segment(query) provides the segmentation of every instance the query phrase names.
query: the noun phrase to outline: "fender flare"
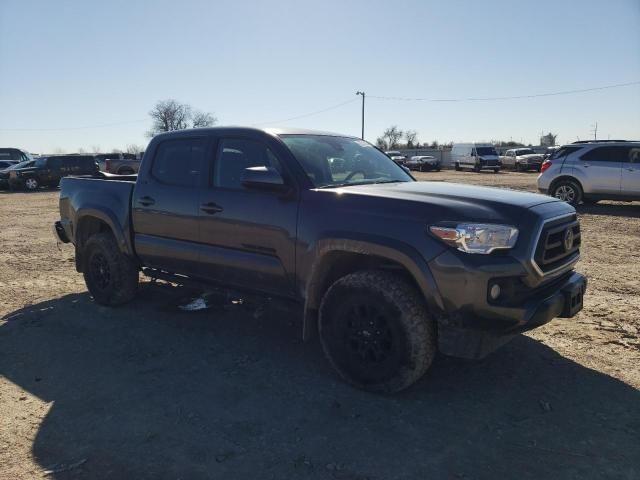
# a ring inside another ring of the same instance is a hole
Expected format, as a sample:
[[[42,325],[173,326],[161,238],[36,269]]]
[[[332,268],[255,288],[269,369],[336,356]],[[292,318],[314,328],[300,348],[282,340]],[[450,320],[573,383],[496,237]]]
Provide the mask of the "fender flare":
[[[437,315],[444,310],[444,304],[431,271],[424,257],[417,252],[414,248],[402,242],[381,237],[353,238],[345,237],[341,238],[328,238],[319,240],[316,246],[316,253],[310,276],[306,286],[303,323],[303,341],[307,341],[313,334],[315,330],[319,308],[324,292],[320,290],[331,263],[327,258],[330,253],[351,253],[363,255],[370,255],[399,264],[414,280],[427,304],[430,311]]]
[[[89,205],[78,210],[76,216],[76,227],[73,233],[74,242],[77,248],[78,242],[77,237],[79,228],[84,218],[95,218],[105,223],[110,229],[116,239],[120,251],[126,255],[133,257],[134,253],[130,240],[114,212],[101,206],[97,206]]]

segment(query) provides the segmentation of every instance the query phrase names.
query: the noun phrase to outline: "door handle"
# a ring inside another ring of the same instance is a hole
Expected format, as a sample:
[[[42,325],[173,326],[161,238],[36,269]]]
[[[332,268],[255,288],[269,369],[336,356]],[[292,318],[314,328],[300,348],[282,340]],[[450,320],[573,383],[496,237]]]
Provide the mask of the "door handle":
[[[215,203],[216,202],[207,202],[209,203],[202,204],[200,208],[200,210],[208,214],[212,215],[223,211],[223,208]]]
[[[155,204],[155,200],[152,198],[148,196],[144,196],[139,199],[138,202],[140,204],[143,206],[150,206]]]

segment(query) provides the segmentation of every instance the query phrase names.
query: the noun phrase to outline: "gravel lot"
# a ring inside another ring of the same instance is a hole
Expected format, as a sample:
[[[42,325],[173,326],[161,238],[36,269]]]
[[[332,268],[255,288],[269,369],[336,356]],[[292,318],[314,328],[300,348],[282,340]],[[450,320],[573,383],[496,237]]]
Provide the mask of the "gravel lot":
[[[189,290],[144,282],[140,299],[119,309],[109,309],[93,304],[74,265],[72,246],[55,244],[50,226],[57,217],[57,192],[0,193],[0,479],[56,478],[265,479],[485,479],[508,478],[533,479],[640,479],[640,205],[608,202],[580,209],[584,246],[578,269],[587,274],[590,283],[584,311],[571,320],[558,320],[515,340],[481,362],[466,362],[440,356],[424,379],[405,393],[392,396],[369,395],[352,389],[338,379],[323,358],[318,342],[300,343],[300,316],[277,305],[222,302],[216,309],[187,313],[176,309]],[[421,179],[443,180],[535,190],[535,173],[471,173],[446,171],[416,175]]]

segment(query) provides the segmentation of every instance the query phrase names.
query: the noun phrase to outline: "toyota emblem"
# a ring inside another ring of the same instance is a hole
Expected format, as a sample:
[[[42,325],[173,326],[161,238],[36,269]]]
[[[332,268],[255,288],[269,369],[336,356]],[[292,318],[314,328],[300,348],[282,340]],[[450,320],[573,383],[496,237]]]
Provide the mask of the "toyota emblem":
[[[565,231],[564,236],[564,247],[565,251],[569,251],[573,246],[574,240],[574,234],[572,228],[569,228]]]

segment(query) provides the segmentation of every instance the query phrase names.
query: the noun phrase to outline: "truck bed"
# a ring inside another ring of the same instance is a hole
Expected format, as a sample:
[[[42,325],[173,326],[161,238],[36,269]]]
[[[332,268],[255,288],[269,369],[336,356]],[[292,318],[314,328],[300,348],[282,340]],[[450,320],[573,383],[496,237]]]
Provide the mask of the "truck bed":
[[[112,227],[119,227],[113,231],[124,231],[126,238],[117,239],[131,247],[131,200],[135,184],[136,175],[116,175],[100,172],[94,176],[76,177],[66,177],[61,180],[60,187],[60,210],[62,225],[68,238],[75,239],[78,231],[78,226],[83,215],[89,213],[95,215],[100,215],[100,219]]]

